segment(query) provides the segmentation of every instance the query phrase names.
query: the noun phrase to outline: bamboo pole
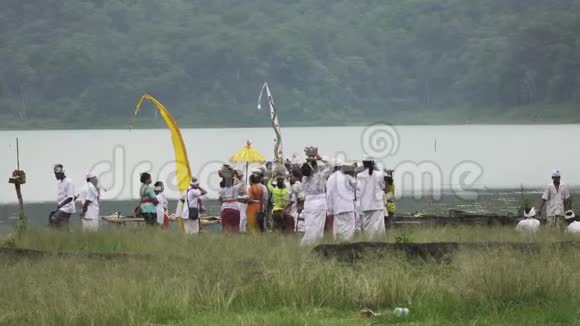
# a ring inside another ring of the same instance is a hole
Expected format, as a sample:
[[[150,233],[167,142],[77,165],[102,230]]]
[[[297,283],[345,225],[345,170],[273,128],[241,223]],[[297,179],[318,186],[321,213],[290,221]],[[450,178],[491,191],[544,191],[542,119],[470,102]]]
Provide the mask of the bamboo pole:
[[[17,197],[18,201],[19,213],[19,219],[17,225],[17,234],[26,229],[26,225],[27,223],[24,208],[23,198],[21,189],[21,185],[26,184],[26,175],[24,171],[20,170],[19,142],[19,138],[16,138],[16,150],[17,170],[13,171],[12,176],[9,180],[9,183],[14,184]]]

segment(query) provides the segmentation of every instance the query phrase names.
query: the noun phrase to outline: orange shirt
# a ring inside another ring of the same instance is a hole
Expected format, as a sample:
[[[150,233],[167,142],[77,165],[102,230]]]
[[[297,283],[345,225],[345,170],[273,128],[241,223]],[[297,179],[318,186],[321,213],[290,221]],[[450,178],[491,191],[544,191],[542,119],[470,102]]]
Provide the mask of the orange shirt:
[[[249,208],[251,206],[253,210],[259,211],[263,208],[261,203],[263,194],[262,193],[262,188],[260,184],[254,184],[249,187],[248,193],[248,197],[250,201],[260,201],[258,202],[250,202],[248,205]]]

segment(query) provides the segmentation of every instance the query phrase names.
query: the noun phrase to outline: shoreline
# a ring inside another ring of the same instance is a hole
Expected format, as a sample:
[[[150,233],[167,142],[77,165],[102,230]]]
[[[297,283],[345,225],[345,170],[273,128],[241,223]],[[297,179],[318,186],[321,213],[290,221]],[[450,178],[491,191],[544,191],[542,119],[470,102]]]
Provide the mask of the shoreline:
[[[478,195],[506,195],[521,194],[521,187],[507,187],[505,188],[476,188],[463,190],[459,192],[446,188],[442,190],[438,193],[442,196],[458,196],[464,194],[469,194],[474,192]],[[413,192],[407,192],[397,197],[397,200],[407,199],[420,200],[435,200],[432,198],[433,191],[425,191],[418,194],[424,198],[415,199],[416,194]],[[524,194],[539,194],[543,192],[543,188],[539,186],[535,186],[524,188]],[[138,198],[120,198],[118,199],[105,199],[101,202],[115,203],[116,202],[121,203],[131,201],[138,201]],[[52,204],[54,201],[41,201],[25,200],[25,205],[39,205]],[[580,185],[571,185],[567,184],[567,185],[573,193],[580,193]],[[11,201],[9,202],[0,202],[0,207],[17,205],[17,201]],[[216,201],[217,198],[206,197],[206,201]],[[179,198],[168,197],[167,199],[171,201],[175,201]],[[476,199],[462,199],[468,201],[478,200]]]
[[[461,126],[468,126],[472,127],[477,126],[487,127],[492,126],[527,126],[531,125],[536,126],[580,126],[580,121],[576,122],[551,122],[547,123],[538,121],[526,122],[511,121],[494,123],[482,122],[467,122],[447,123],[403,123],[399,124],[395,123],[385,123],[397,127],[435,127],[448,126],[452,127]],[[110,130],[114,131],[123,130],[166,130],[166,127],[157,127],[135,126],[124,128],[115,127],[111,128],[83,128],[80,126],[74,126],[69,128],[12,128],[0,127],[0,132],[21,131],[75,131],[79,130],[88,131],[99,131]],[[375,122],[347,124],[322,124],[317,126],[313,125],[305,125],[301,126],[292,124],[284,126],[284,129],[313,128],[355,128],[366,127],[384,122]],[[200,130],[227,129],[271,129],[270,125],[242,126],[219,126],[180,126],[181,130],[193,129]]]

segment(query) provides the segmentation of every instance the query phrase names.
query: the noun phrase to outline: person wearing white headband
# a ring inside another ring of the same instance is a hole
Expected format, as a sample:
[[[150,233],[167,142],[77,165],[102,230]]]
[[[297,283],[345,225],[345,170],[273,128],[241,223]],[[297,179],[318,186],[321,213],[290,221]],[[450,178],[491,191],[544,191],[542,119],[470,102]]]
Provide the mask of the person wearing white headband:
[[[542,196],[542,200],[539,211],[541,213],[545,207],[546,211],[547,221],[548,225],[558,227],[562,226],[564,213],[571,208],[571,195],[567,186],[561,182],[561,174],[559,170],[555,170],[552,174],[552,181],[546,188]]]
[[[74,201],[75,197],[75,192],[74,185],[71,179],[66,176],[63,165],[57,163],[54,167],[54,172],[57,183],[57,210],[50,216],[49,225],[56,227],[64,227],[68,225],[71,216],[75,211],[75,205]]]
[[[525,219],[521,220],[517,225],[516,227],[516,231],[524,232],[533,233],[537,232],[540,226],[540,221],[535,218],[536,214],[535,208],[530,208],[532,209],[527,209],[523,212],[524,214]]]
[[[83,230],[88,231],[94,231],[98,230],[99,224],[99,214],[100,210],[99,205],[100,196],[98,188],[98,179],[96,175],[92,173],[88,173],[86,176],[86,180],[85,197],[83,201],[81,218]]]
[[[571,234],[580,234],[580,223],[579,219],[572,210],[568,210],[565,214],[565,219],[570,222],[570,223],[565,231]]]
[[[157,223],[163,227],[163,229],[169,229],[168,206],[168,201],[164,193],[164,185],[162,181],[157,181],[154,185],[154,190],[158,204],[156,205],[157,217]]]
[[[354,235],[355,229],[355,200],[356,182],[354,177],[343,173],[343,167],[344,163],[340,160],[334,162],[334,171],[327,181],[326,186],[327,205],[329,214],[333,216],[333,234],[335,239],[347,241],[351,240]]]
[[[180,203],[182,208],[181,212],[178,211],[176,215],[180,216],[183,221],[184,230],[185,234],[194,235],[199,233],[201,224],[200,220],[201,208],[200,201],[202,196],[206,195],[207,191],[200,186],[197,178],[193,176],[190,182],[190,187],[181,195]]]

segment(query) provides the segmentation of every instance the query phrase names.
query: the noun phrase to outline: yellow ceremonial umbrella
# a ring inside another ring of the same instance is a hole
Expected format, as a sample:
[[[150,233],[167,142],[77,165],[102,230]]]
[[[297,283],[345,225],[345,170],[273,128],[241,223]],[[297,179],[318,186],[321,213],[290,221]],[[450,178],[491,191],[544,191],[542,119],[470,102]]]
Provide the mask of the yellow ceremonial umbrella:
[[[250,163],[265,163],[266,161],[265,157],[252,147],[251,143],[248,141],[246,145],[240,150],[233,155],[229,160],[232,163],[245,163],[246,169],[246,182],[248,177],[248,167]]]

